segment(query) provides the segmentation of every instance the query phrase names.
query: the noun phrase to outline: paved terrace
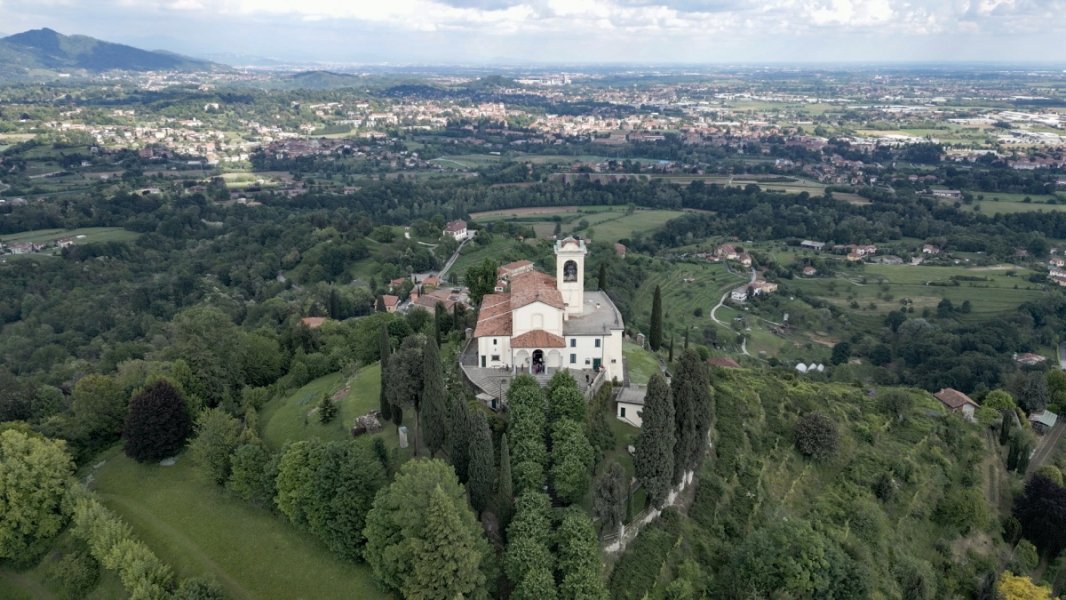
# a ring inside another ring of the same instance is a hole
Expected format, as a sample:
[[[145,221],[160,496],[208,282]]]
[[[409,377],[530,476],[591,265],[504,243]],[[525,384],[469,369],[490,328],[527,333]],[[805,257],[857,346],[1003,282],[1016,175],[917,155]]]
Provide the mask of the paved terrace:
[[[470,339],[459,356],[460,366],[467,379],[479,392],[478,397],[494,408],[499,406],[499,400],[504,398],[514,378],[526,372],[522,369],[498,368],[484,368],[477,366],[477,347],[475,341]],[[603,374],[590,369],[572,369],[546,368],[545,373],[533,376],[543,387],[558,370],[569,370],[577,383],[578,388],[587,398],[597,391],[605,378]]]

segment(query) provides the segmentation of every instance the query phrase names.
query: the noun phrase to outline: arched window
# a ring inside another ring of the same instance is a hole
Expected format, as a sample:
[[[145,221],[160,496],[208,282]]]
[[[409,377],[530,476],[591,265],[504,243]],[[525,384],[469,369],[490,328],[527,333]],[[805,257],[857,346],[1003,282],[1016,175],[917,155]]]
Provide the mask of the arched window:
[[[576,282],[578,277],[578,270],[577,263],[573,260],[568,260],[564,265],[563,272],[564,282]]]

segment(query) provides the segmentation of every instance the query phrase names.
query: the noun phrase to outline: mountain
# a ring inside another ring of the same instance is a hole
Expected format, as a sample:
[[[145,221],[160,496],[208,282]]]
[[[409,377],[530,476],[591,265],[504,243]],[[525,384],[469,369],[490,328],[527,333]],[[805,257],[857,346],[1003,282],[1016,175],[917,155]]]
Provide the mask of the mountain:
[[[217,64],[162,51],[148,51],[125,45],[107,42],[80,35],[67,36],[47,28],[43,28],[0,38],[0,75],[15,76],[62,70],[66,71],[78,69],[93,72],[112,70],[142,71],[159,70],[180,70],[187,71],[208,70],[219,68]]]

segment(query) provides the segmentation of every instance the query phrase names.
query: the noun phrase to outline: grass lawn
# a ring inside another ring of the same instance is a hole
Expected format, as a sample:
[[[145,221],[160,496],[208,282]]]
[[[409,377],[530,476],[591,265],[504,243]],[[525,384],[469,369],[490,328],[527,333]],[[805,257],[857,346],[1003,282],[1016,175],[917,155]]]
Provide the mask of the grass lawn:
[[[591,233],[585,232],[595,241],[615,242],[621,239],[630,238],[636,233],[641,232],[646,233],[660,229],[666,222],[685,214],[681,211],[663,210],[638,210],[630,215],[625,215],[623,211],[618,211],[616,218],[600,219],[598,223],[593,223],[593,219],[589,219]]]
[[[343,392],[345,382],[343,373],[339,372],[321,377],[309,383],[287,396],[270,400],[264,407],[261,414],[263,439],[272,448],[281,448],[285,443],[312,438],[337,441],[351,439],[350,428],[356,418],[378,407],[380,384],[380,365],[376,363],[360,369],[351,381],[349,391]],[[338,418],[328,424],[321,424],[317,417],[316,405],[324,394],[340,394]]]
[[[7,565],[0,567],[0,598],[7,600],[58,600],[63,597],[61,588],[50,578],[51,566],[63,556],[78,547],[71,534],[67,531],[58,536],[47,555],[35,566],[20,572]],[[128,597],[116,573],[103,571],[97,585],[84,596],[82,600],[112,600]]]
[[[628,342],[623,344],[623,354],[626,361],[629,381],[636,384],[647,384],[653,374],[660,372],[659,364],[654,353],[643,349],[636,345]]]
[[[172,467],[137,464],[115,448],[99,457],[106,463],[95,471],[94,487],[105,504],[132,526],[136,535],[181,576],[205,576],[216,579],[225,589],[227,597],[235,600],[272,599],[388,598],[373,581],[368,566],[345,562],[331,554],[320,542],[289,524],[281,517],[224,494],[220,488],[204,480],[184,454]]]
[[[559,207],[532,207],[476,213],[471,215],[472,220],[482,223],[503,220],[527,224],[535,230],[538,237],[551,239],[558,217],[562,234],[576,233],[598,241],[612,242],[632,237],[634,233],[641,232],[647,233],[661,228],[667,221],[682,216],[685,212],[673,210],[639,209],[628,215],[626,207],[618,206],[561,206]],[[588,229],[575,229],[582,220],[588,224]]]
[[[722,263],[671,263],[663,262],[652,265],[648,270],[649,274],[638,293],[634,314],[639,316],[635,326],[646,329],[650,316],[654,287],[660,285],[663,304],[664,343],[668,343],[672,332],[675,336],[675,343],[681,347],[685,327],[691,328],[690,343],[702,343],[702,331],[705,326],[716,326],[710,317],[711,309],[717,304],[723,293],[748,281],[749,275],[743,272],[730,273]]]
[[[75,244],[81,244],[95,242],[120,241],[131,241],[139,237],[138,233],[115,227],[92,227],[69,230],[63,229],[45,229],[0,236],[0,240],[6,244],[21,242],[44,243],[67,237],[75,238]]]

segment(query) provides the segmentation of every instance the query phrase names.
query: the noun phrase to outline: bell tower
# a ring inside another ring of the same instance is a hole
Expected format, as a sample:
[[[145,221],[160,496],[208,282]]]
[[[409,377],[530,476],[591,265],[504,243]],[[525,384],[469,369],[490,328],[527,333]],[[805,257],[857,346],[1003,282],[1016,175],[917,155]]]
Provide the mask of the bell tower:
[[[557,287],[561,294],[566,305],[566,316],[581,314],[583,309],[584,275],[584,262],[587,250],[584,240],[568,237],[561,240],[556,241],[555,248],[557,274],[556,275]]]

